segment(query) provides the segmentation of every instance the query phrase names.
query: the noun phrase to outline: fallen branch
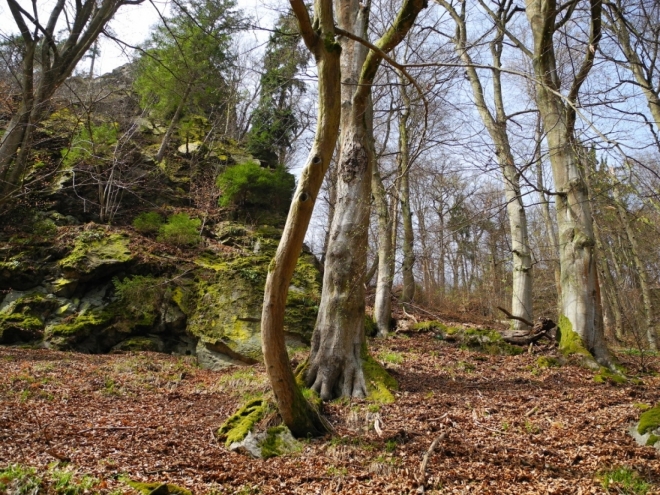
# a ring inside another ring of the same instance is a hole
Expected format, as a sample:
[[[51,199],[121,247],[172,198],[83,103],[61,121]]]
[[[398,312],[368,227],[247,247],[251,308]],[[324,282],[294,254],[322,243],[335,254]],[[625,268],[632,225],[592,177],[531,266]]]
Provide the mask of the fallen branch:
[[[426,452],[420,465],[420,474],[418,479],[419,485],[417,493],[424,493],[424,489],[427,480],[426,475],[426,471],[428,462],[431,456],[439,443],[443,441],[447,436],[448,432],[444,432],[432,442],[427,452]]]
[[[522,317],[515,316],[512,314],[507,310],[499,306],[496,308],[498,309],[504,313],[507,317],[507,319],[511,319],[519,321],[524,323],[530,327],[534,327],[534,324],[528,320]]]

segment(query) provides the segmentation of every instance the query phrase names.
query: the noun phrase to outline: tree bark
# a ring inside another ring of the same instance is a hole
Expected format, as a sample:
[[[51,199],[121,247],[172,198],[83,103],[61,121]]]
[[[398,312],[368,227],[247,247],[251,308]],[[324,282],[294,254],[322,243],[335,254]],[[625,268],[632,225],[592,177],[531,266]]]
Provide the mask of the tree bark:
[[[576,116],[575,105],[579,91],[592,66],[601,35],[601,0],[590,0],[591,8],[589,42],[585,48],[584,60],[570,86],[568,94],[565,98],[560,95],[561,85],[557,71],[553,35],[556,29],[559,10],[555,0],[526,0],[526,13],[532,32],[534,42],[533,63],[536,80],[537,102],[546,132],[555,185],[557,191],[556,202],[559,236],[562,297],[562,312],[558,323],[562,338],[559,345],[566,351],[573,349],[574,333],[580,338],[583,345],[600,364],[611,364],[600,321],[597,321],[597,279],[591,207],[580,161],[579,151],[582,147],[573,134]]]
[[[392,315],[391,293],[394,276],[394,249],[392,241],[392,220],[386,193],[378,168],[374,165],[372,174],[372,192],[377,213],[378,235],[378,272],[374,308],[374,320],[378,328],[378,336],[384,337],[388,334]]]
[[[187,85],[181,100],[178,105],[163,138],[155,159],[156,163],[160,163],[163,159],[171,138],[171,136],[189,96],[192,88],[192,79]]]
[[[369,217],[372,167],[374,150],[369,131],[370,119],[369,110],[371,86],[382,58],[381,53],[368,50],[348,36],[341,36],[342,47],[341,68],[342,72],[341,113],[341,147],[337,178],[337,202],[330,233],[324,272],[323,289],[318,318],[313,336],[309,367],[306,378],[307,384],[326,401],[338,396],[361,397],[367,395],[361,357],[364,338],[364,277],[366,269],[366,253]],[[400,43],[412,26],[418,13],[424,6],[424,0],[404,0],[398,15],[393,24],[375,45],[381,52],[387,53]],[[342,0],[337,9],[338,26],[343,31],[364,39],[367,33],[369,6],[354,0]]]
[[[302,36],[309,50],[314,54],[319,76],[319,100],[317,126],[315,139],[306,164],[299,181],[286,222],[285,228],[274,259],[269,267],[265,290],[261,324],[263,353],[266,369],[280,414],[284,422],[294,435],[300,437],[321,435],[328,430],[328,426],[313,407],[307,402],[296,383],[291,367],[286,347],[283,328],[286,300],[290,284],[319,191],[333,154],[339,130],[340,106],[340,47],[334,40],[334,22],[331,2],[316,0],[315,8],[318,31],[314,30],[305,5],[302,0],[291,0],[292,7],[299,21]]]
[[[410,146],[408,132],[408,125],[411,109],[411,102],[403,75],[399,74],[402,108],[399,119],[399,193],[403,232],[402,255],[402,273],[403,285],[400,299],[402,303],[411,302],[415,295],[415,281],[413,269],[415,260],[414,247],[414,235],[410,197]]]

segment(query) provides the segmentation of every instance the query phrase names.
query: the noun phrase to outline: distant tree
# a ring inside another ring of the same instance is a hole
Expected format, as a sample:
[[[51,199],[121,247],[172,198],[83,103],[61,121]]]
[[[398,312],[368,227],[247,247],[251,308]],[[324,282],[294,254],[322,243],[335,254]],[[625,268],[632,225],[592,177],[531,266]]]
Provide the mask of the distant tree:
[[[241,27],[240,13],[234,9],[236,4],[234,0],[223,0],[216,2],[205,0],[190,0],[173,4],[173,13],[169,18],[165,18],[152,34],[144,52],[138,61],[138,73],[135,86],[144,107],[150,107],[153,117],[170,120],[156,157],[157,161],[161,161],[177,124],[186,116],[208,113],[225,105],[227,88],[224,72],[234,58],[230,51],[231,34]],[[224,112],[230,111],[224,107]]]
[[[7,0],[8,6],[22,40],[21,103],[12,116],[0,140],[0,202],[6,202],[20,185],[25,171],[33,131],[42,118],[54,93],[70,75],[78,63],[92,45],[120,7],[140,4],[144,0],[79,0],[75,2],[56,1],[44,25],[39,18],[35,1],[33,11],[29,12],[22,7],[17,0]],[[62,18],[66,18],[65,29],[60,32],[55,32]]]
[[[248,136],[248,148],[253,155],[272,168],[284,162],[286,153],[291,147],[293,138],[299,125],[295,112],[293,101],[295,93],[305,91],[305,84],[295,75],[308,64],[309,52],[302,47],[296,19],[292,12],[280,16],[276,25],[274,33],[270,36],[264,58],[263,74],[260,81],[261,91],[259,103],[252,116],[252,126]]]

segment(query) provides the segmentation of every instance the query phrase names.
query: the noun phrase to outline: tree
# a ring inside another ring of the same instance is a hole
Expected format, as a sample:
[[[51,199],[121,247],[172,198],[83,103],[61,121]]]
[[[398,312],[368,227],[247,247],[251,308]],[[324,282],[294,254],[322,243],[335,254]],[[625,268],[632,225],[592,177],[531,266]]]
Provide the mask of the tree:
[[[301,35],[307,48],[314,56],[319,76],[319,94],[317,128],[313,144],[293,197],[283,234],[275,256],[269,267],[265,289],[261,324],[263,353],[267,372],[282,420],[295,436],[317,435],[325,433],[329,428],[315,409],[307,402],[295,380],[287,353],[283,328],[285,305],[290,284],[319,191],[331,160],[339,131],[340,111],[340,46],[335,42],[333,3],[325,0],[316,0],[314,6],[314,23],[310,18],[303,0],[291,0],[291,6],[298,20]]]
[[[425,4],[424,0],[404,0],[396,18],[380,39],[368,50],[364,43],[368,26],[370,4],[362,4],[355,0],[341,2],[337,7],[340,41],[342,48],[341,142],[337,174],[337,198],[326,255],[322,295],[317,322],[313,336],[306,383],[325,400],[340,396],[361,397],[366,396],[366,385],[362,367],[364,336],[364,285],[371,194],[371,185],[374,150],[372,134],[371,87],[382,59],[404,39]]]
[[[185,3],[176,1],[173,5],[173,16],[164,19],[154,32],[139,60],[137,76],[135,86],[144,107],[151,108],[152,115],[161,119],[169,119],[169,123],[156,156],[156,161],[162,161],[176,126],[185,115],[191,117],[196,114],[210,114],[213,109],[221,109],[220,114],[231,111],[226,104],[227,87],[224,74],[233,57],[229,50],[232,32],[241,27],[240,14],[233,10],[235,6],[235,0],[216,2],[208,0],[190,0]]]
[[[10,11],[22,38],[23,43],[21,84],[22,88],[20,106],[13,115],[0,141],[0,202],[6,202],[20,185],[27,166],[31,140],[34,129],[40,122],[47,109],[49,100],[70,74],[121,6],[141,4],[144,0],[82,0],[74,3],[58,0],[51,10],[45,25],[40,21],[35,1],[33,12],[28,12],[15,0],[7,0]],[[62,16],[67,18],[66,28],[62,37],[55,33]]]
[[[593,221],[587,186],[584,179],[585,164],[581,162],[580,143],[575,137],[576,107],[580,90],[593,66],[595,55],[601,36],[601,19],[602,5],[600,0],[589,0],[588,21],[588,37],[584,42],[582,59],[578,69],[569,85],[566,97],[561,93],[562,87],[561,75],[557,65],[557,54],[553,37],[570,19],[576,8],[578,2],[570,2],[565,9],[560,9],[555,0],[526,0],[526,13],[533,38],[533,50],[529,50],[518,42],[518,44],[533,61],[536,89],[536,100],[546,133],[556,190],[556,202],[561,273],[561,314],[558,321],[561,332],[561,347],[570,353],[580,349],[587,349],[600,363],[609,364],[610,358],[604,339],[602,324],[594,247]]]
[[[270,36],[264,58],[264,67],[260,82],[261,90],[259,103],[252,116],[252,126],[247,138],[247,145],[250,152],[268,166],[274,168],[279,164],[284,164],[286,152],[290,149],[299,123],[293,107],[293,99],[295,92],[305,92],[305,84],[296,77],[297,73],[307,65],[309,58],[308,52],[300,47],[300,38],[294,16],[290,12],[285,15],[281,15],[275,27],[275,32]]]
[[[511,2],[504,1],[496,3],[495,18],[495,33],[489,44],[492,60],[492,88],[494,111],[491,111],[486,101],[486,94],[480,77],[474,65],[467,36],[466,13],[466,2],[460,2],[460,7],[456,8],[449,0],[435,0],[448,11],[456,25],[456,33],[453,39],[458,56],[465,65],[465,74],[470,83],[477,110],[495,146],[495,154],[503,176],[511,237],[511,250],[513,261],[513,283],[511,311],[514,316],[522,317],[528,321],[532,320],[532,262],[529,244],[526,214],[520,188],[520,173],[516,167],[507,129],[508,116],[504,106],[501,75],[500,69],[505,36],[504,30],[507,20],[511,18],[514,7]],[[523,329],[528,326],[520,320],[514,320],[513,325],[515,329]]]

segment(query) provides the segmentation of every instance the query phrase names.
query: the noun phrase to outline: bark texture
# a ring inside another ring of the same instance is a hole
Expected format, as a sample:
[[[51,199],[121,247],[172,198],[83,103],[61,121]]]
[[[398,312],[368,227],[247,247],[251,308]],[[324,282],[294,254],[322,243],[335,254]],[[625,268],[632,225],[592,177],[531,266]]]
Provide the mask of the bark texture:
[[[298,19],[304,41],[315,57],[319,76],[319,95],[318,118],[315,139],[305,167],[298,183],[287,219],[283,235],[274,259],[270,265],[266,283],[262,316],[262,341],[264,360],[279,412],[284,422],[294,435],[300,437],[323,434],[330,428],[303,396],[294,378],[286,348],[283,328],[286,300],[291,280],[317,197],[334,150],[339,130],[340,106],[340,47],[334,40],[334,25],[332,4],[323,0],[317,0],[315,8],[318,31],[314,30],[306,8],[302,0],[292,0],[291,4]]]
[[[382,53],[371,51],[350,36],[341,36],[340,41],[342,47],[341,64],[342,83],[341,100],[341,144],[337,175],[336,203],[326,255],[322,295],[316,327],[313,335],[309,369],[306,378],[307,384],[325,400],[340,396],[362,397],[366,395],[366,386],[362,366],[361,350],[364,339],[364,283],[373,160],[374,149],[370,137],[370,103],[371,87],[382,58]],[[419,11],[425,6],[423,0],[405,0],[393,24],[374,46],[386,54],[401,42],[413,24]],[[336,7],[337,22],[340,29],[364,40],[367,32],[370,4],[362,4],[357,0],[341,0]]]
[[[559,10],[556,0],[526,0],[526,13],[532,32],[534,44],[533,63],[536,80],[537,103],[547,137],[549,152],[557,194],[556,203],[561,273],[561,314],[559,324],[562,337],[560,344],[568,353],[576,347],[574,333],[580,338],[581,343],[601,364],[610,364],[610,358],[604,339],[601,316],[598,289],[592,215],[587,186],[583,176],[585,168],[580,162],[581,146],[575,137],[574,128],[576,116],[575,106],[580,89],[593,65],[594,58],[601,36],[601,0],[590,0],[589,41],[584,51],[584,58],[569,87],[568,95],[564,97],[560,94],[561,86],[557,69],[553,37],[557,27],[565,23],[565,19],[558,21]],[[568,16],[573,12],[569,9],[564,15]]]

